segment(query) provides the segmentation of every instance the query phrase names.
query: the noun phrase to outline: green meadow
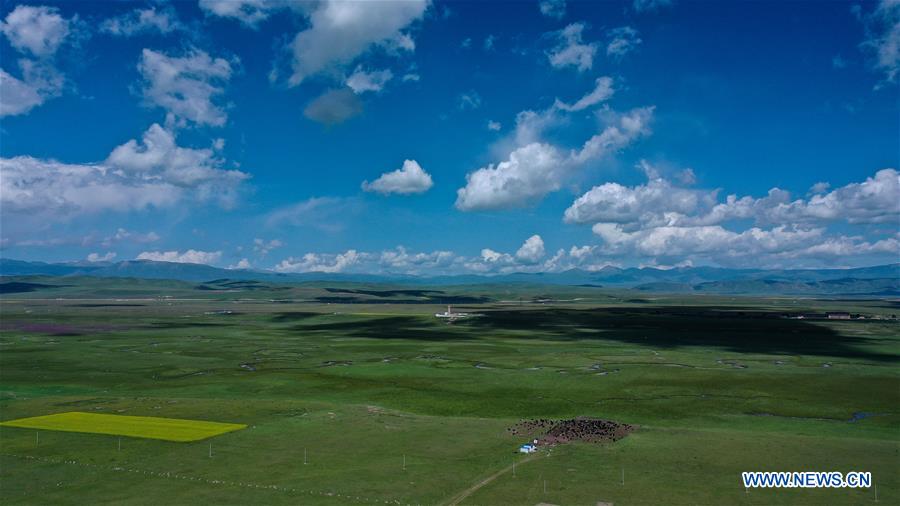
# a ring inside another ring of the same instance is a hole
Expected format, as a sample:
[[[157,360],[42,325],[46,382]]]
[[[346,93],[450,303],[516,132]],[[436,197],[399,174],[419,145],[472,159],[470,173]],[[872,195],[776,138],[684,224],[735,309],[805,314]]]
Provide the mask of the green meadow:
[[[353,284],[277,285],[222,281],[203,283],[65,278],[23,278],[0,299],[0,422],[71,412],[225,422],[248,426],[204,440],[181,442],[0,425],[0,487],[4,504],[198,504],[592,504],[860,504],[900,502],[900,323],[885,318],[900,312],[897,301],[652,295],[587,287],[475,286],[416,289]],[[570,443],[526,455],[515,452],[524,441],[506,429],[526,418],[571,418],[581,415],[634,424],[638,429],[615,444]],[[871,471],[876,487],[859,489],[744,490],[741,471]],[[864,314],[869,319],[845,321],[788,318],[804,313],[836,310]],[[448,305],[476,316],[448,323],[433,317]]]

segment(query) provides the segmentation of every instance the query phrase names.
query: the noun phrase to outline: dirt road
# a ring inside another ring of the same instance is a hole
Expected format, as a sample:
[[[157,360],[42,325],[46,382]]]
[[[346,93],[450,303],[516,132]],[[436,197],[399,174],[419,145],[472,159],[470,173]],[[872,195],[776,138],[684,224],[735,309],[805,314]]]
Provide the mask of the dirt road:
[[[525,463],[535,459],[541,454],[538,453],[532,453],[521,460],[502,469],[489,476],[451,497],[448,501],[444,503],[447,506],[455,506],[459,504],[468,497],[484,486],[490,483],[497,478],[505,473],[509,472],[513,469],[514,465],[520,466]]]

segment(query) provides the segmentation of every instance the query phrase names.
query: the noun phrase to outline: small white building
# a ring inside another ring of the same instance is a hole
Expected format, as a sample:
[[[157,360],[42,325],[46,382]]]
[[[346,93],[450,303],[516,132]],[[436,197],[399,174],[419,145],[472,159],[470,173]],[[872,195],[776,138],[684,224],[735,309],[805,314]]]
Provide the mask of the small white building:
[[[467,317],[470,315],[467,313],[460,313],[452,311],[452,306],[448,305],[447,307],[447,311],[442,313],[435,313],[434,317],[447,319],[451,321],[454,320]]]
[[[537,447],[535,444],[527,443],[529,444],[524,444],[519,448],[519,452],[522,453],[532,453],[537,451]]]

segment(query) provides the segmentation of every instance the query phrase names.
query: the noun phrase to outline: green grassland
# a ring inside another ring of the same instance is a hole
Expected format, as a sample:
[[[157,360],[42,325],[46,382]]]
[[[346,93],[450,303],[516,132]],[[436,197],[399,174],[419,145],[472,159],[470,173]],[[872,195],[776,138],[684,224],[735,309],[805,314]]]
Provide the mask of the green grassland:
[[[9,291],[0,299],[0,421],[69,412],[224,421],[248,426],[201,442],[169,442],[112,436],[0,426],[0,498],[4,504],[192,504],[203,501],[221,504],[554,504],[869,504],[875,501],[875,489],[744,490],[739,480],[741,471],[872,471],[879,503],[900,504],[900,324],[889,320],[826,321],[786,319],[784,315],[839,309],[876,317],[900,312],[896,301],[653,295],[593,288],[510,285],[417,289],[336,283],[289,285],[110,280],[83,278],[23,278]],[[572,443],[527,456],[514,453],[522,440],[505,429],[523,418],[563,418],[576,416],[600,417],[639,426],[630,436],[611,444]],[[479,316],[447,324],[432,317],[447,304]]]

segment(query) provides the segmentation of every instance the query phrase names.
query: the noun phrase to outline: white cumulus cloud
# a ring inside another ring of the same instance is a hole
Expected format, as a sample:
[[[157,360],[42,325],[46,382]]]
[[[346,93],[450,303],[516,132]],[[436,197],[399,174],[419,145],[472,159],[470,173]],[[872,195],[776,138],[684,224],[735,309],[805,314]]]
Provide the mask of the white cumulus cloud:
[[[0,159],[0,170],[2,174],[0,198],[5,213],[21,214],[27,217],[30,213],[60,217],[74,216],[80,213],[94,213],[106,210],[120,211],[139,210],[151,207],[168,207],[175,204],[182,197],[180,189],[165,181],[139,180],[120,174],[101,164],[68,164],[25,156]]]
[[[190,249],[183,252],[177,251],[148,251],[140,253],[136,258],[138,260],[146,260],[164,262],[213,265],[221,259],[222,251],[206,251]]]
[[[510,153],[508,159],[495,165],[491,164],[466,175],[466,186],[457,191],[456,208],[465,211],[499,209],[519,207],[532,203],[548,193],[559,189],[561,176],[568,170],[568,159],[566,153],[552,145],[541,143],[533,143],[516,149]]]
[[[557,19],[562,19],[566,13],[566,0],[541,0],[539,3],[540,12],[545,16]]]
[[[227,116],[223,105],[214,103],[214,100],[224,93],[223,85],[229,81],[233,72],[231,61],[221,58],[214,58],[204,51],[197,49],[188,50],[183,56],[171,56],[149,49],[144,49],[138,67],[143,79],[142,93],[146,102],[164,109],[179,123],[192,122],[203,125],[220,126],[225,124]]]
[[[572,66],[581,72],[591,69],[598,47],[597,43],[584,43],[582,37],[586,25],[582,23],[574,23],[567,26],[562,30],[553,34],[557,38],[558,44],[546,54],[552,66],[558,68]]]
[[[872,242],[857,237],[839,236],[828,236],[824,228],[818,227],[813,228],[783,225],[768,229],[753,227],[740,232],[729,230],[719,225],[701,226],[665,226],[627,232],[619,225],[610,223],[597,223],[592,229],[605,243],[599,248],[604,254],[618,256],[647,257],[657,259],[701,259],[723,265],[765,265],[778,260],[804,258],[838,258],[845,255],[900,255],[900,243],[894,237]]]
[[[102,255],[98,253],[94,252],[89,254],[86,258],[87,261],[92,263],[103,262],[107,262],[112,260],[118,255],[114,252],[108,252]]]
[[[141,141],[131,140],[115,148],[110,154],[105,162],[108,166],[122,170],[137,177],[153,176],[157,179],[182,187],[196,187],[211,183],[226,182],[226,187],[249,177],[245,173],[235,170],[223,170],[219,167],[225,162],[217,157],[214,148],[195,149],[177,146],[174,133],[154,123],[143,135]],[[226,190],[220,187],[216,190]]]
[[[336,273],[341,272],[356,264],[368,255],[359,253],[355,250],[351,249],[343,253],[337,254],[308,253],[299,258],[290,257],[284,260],[275,266],[274,270],[278,272],[294,273],[311,272]]]
[[[26,114],[49,99],[62,95],[66,81],[65,77],[56,67],[55,62],[58,51],[62,45],[72,38],[78,23],[77,16],[70,19],[64,19],[56,8],[19,5],[0,22],[0,33],[4,34],[12,47],[25,57],[14,60],[10,54],[2,62],[16,61],[20,76],[15,76],[6,69],[0,69],[0,117]]]
[[[367,181],[362,182],[362,190],[370,192],[375,192],[383,194],[410,194],[423,193],[430,189],[433,185],[432,177],[425,171],[421,167],[415,160],[405,160],[401,168],[393,171],[382,174],[379,178],[370,183]]]
[[[253,245],[253,250],[263,256],[267,255],[271,251],[278,248],[282,247],[283,245],[282,241],[275,239],[267,241],[260,238],[255,238]]]
[[[609,155],[618,151],[640,138],[649,135],[654,107],[641,107],[630,110],[626,113],[620,113],[609,110],[603,110],[601,115],[608,125],[599,133],[593,136],[584,143],[581,150],[572,154],[573,160],[577,163],[583,163]]]
[[[629,228],[636,226],[664,225],[672,214],[686,215],[694,213],[701,209],[708,210],[716,203],[716,191],[695,190],[677,187],[662,177],[643,160],[640,164],[647,174],[649,180],[646,184],[629,187],[613,182],[596,186],[577,199],[565,212],[564,218],[567,223],[594,223],[601,222],[621,224]]]
[[[64,76],[53,66],[45,62],[26,59],[20,59],[19,63],[22,79],[18,79],[0,68],[0,117],[26,114],[32,109],[42,104],[47,100],[61,95],[65,82]]]
[[[386,250],[377,255],[379,267],[388,272],[408,274],[432,274],[437,270],[451,268],[458,258],[450,251],[441,250],[430,252],[421,252],[417,253],[409,252],[404,246],[399,246],[392,250]]]
[[[604,76],[596,79],[595,84],[595,88],[590,92],[572,104],[567,104],[557,99],[554,106],[559,109],[570,112],[579,111],[593,106],[599,103],[609,100],[613,95],[615,91],[613,87],[613,81],[611,77]]]
[[[235,264],[228,266],[228,269],[237,270],[244,270],[252,268],[251,264],[247,258],[243,258]]]
[[[516,253],[516,259],[528,263],[535,263],[545,256],[544,243],[540,235],[535,234],[526,240]]]
[[[56,7],[19,5],[11,11],[0,25],[0,30],[7,38],[12,46],[20,51],[28,52],[37,57],[48,57],[53,55],[58,49],[70,32],[70,21],[62,17]]]
[[[639,164],[649,178],[646,183],[630,187],[611,182],[596,186],[574,201],[564,214],[565,222],[593,224],[592,231],[604,242],[589,251],[595,257],[642,259],[652,265],[683,262],[765,266],[814,260],[829,262],[852,256],[883,260],[900,252],[899,235],[885,237],[882,224],[900,225],[900,176],[895,169],[881,169],[874,176],[828,191],[829,184],[819,183],[807,198],[791,198],[790,193],[775,187],[762,197],[729,195],[720,200],[718,188],[710,190],[686,188],[672,183],[646,162]],[[842,235],[847,226],[869,226],[858,230],[867,235]],[[828,227],[835,223],[844,224],[830,233]],[[758,225],[747,229],[747,220]]]
[[[85,164],[70,164],[27,156],[0,159],[0,203],[5,214],[15,214],[21,219],[67,219],[80,215],[111,211],[135,211],[151,208],[166,208],[188,199],[195,201],[215,200],[226,206],[231,205],[239,184],[250,176],[240,171],[221,169],[224,161],[216,157],[213,150],[178,147],[172,133],[155,124],[145,132],[141,141],[131,140],[115,148],[105,161]]]
[[[881,0],[874,11],[862,17],[866,35],[860,47],[872,57],[871,66],[884,74],[884,83],[891,83],[896,84],[900,69],[900,1],[894,0]],[[880,83],[878,87],[884,84]]]
[[[234,19],[251,28],[257,28],[259,23],[269,17],[275,11],[285,7],[290,3],[282,0],[199,0],[199,7],[208,15]],[[295,2],[297,5],[301,2]]]
[[[749,219],[760,225],[785,224],[811,224],[841,221],[854,224],[900,223],[900,173],[893,169],[883,169],[860,183],[851,183],[829,192],[827,183],[815,184],[816,191],[809,198],[792,199],[789,192],[774,187],[763,197],[728,195],[723,201],[719,199],[717,189],[705,190],[680,187],[663,178],[643,160],[640,165],[648,175],[648,183],[629,188],[613,182],[596,186],[577,199],[565,212],[564,219],[570,223],[614,223],[626,230],[663,226],[709,226],[732,221]]]
[[[144,8],[137,8],[127,13],[104,20],[100,25],[100,30],[112,35],[128,37],[143,33],[157,32],[161,34],[168,34],[177,30],[181,30],[185,28],[179,20],[176,12],[171,6],[158,9],[154,6]]]
[[[26,113],[36,106],[42,104],[46,97],[41,92],[38,87],[16,78],[0,68],[0,116],[6,116],[22,114]]]
[[[308,77],[329,69],[350,63],[372,47],[377,45],[398,50],[412,50],[415,46],[411,37],[402,31],[415,21],[422,18],[428,5],[427,0],[414,0],[395,2],[349,2],[337,0],[327,0],[318,4],[309,16],[309,28],[299,32],[290,44],[292,55],[292,72],[288,82],[292,87],[298,85]]]
[[[485,248],[481,250],[481,259],[486,262],[493,263],[502,262],[506,263],[512,261],[512,257],[508,254],[498,252],[489,248]]]
[[[628,26],[618,27],[607,31],[607,35],[609,39],[606,50],[607,56],[616,61],[620,61],[624,56],[633,51],[642,43],[642,39],[640,39],[637,30]]]
[[[359,94],[370,91],[375,92],[381,91],[388,81],[392,80],[393,74],[389,69],[374,71],[366,71],[361,67],[357,67],[355,71],[346,79],[345,84],[352,89],[354,93]]]
[[[602,115],[607,124],[603,130],[585,141],[581,148],[567,150],[545,142],[531,142],[515,149],[509,154],[508,159],[496,164],[492,164],[467,174],[465,186],[457,191],[456,207],[463,211],[507,209],[526,206],[537,202],[548,193],[559,190],[564,180],[573,172],[588,163],[611,155],[649,133],[649,125],[653,111],[652,107],[634,109],[624,114],[604,110]],[[519,115],[517,141],[522,142],[538,137],[548,115],[528,111]]]

